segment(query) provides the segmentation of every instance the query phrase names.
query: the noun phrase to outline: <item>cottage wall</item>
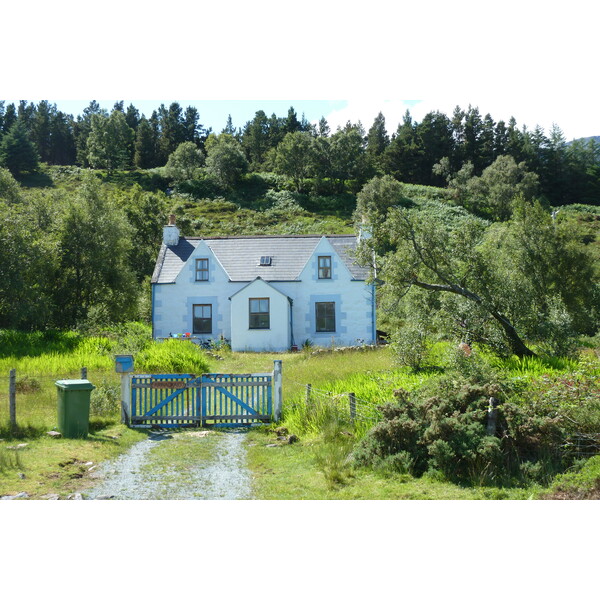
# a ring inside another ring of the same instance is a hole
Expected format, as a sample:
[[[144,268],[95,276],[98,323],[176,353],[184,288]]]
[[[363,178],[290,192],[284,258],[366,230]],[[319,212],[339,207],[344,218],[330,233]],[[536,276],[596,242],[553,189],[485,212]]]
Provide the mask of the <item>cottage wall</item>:
[[[194,251],[177,277],[174,284],[153,284],[153,334],[155,338],[168,337],[173,334],[191,333],[193,329],[193,304],[213,304],[213,330],[211,334],[198,334],[194,336],[199,339],[217,339],[221,336],[231,339],[230,296],[243,287],[243,283],[231,283],[209,247],[202,241]],[[209,281],[196,281],[195,258],[209,258]]]
[[[290,304],[287,296],[262,280],[257,280],[238,291],[231,299],[231,328],[234,333],[231,339],[232,351],[270,351],[274,352],[287,351],[291,346],[290,323]],[[268,298],[270,311],[269,320],[271,326],[267,329],[249,329],[249,303],[251,298]]]

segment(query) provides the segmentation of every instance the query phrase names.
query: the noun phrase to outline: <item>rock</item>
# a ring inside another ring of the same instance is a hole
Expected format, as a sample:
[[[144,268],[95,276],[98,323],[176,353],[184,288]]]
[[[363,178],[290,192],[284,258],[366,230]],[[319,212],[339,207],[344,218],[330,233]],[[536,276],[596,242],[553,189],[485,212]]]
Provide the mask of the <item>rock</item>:
[[[84,463],[84,466],[88,466],[88,467],[93,465],[94,463],[91,461],[87,461],[89,462]]]
[[[25,492],[20,492],[20,493],[10,496],[12,495],[4,496],[0,497],[0,500],[12,500],[16,499],[29,498],[29,495]]]
[[[70,494],[67,498],[67,500],[83,500],[83,497],[81,493],[72,493],[74,494]]]
[[[47,432],[47,435],[53,438],[58,438],[62,437],[62,434],[60,432],[52,430]]]
[[[99,495],[97,498],[96,496],[96,500],[107,500],[114,499],[115,497],[114,495],[110,495],[106,494],[108,495]]]
[[[27,447],[29,445],[26,443],[22,443],[15,446],[12,446],[6,448],[9,450],[14,450],[16,451],[21,450]]]
[[[264,447],[278,447],[281,445],[277,444],[268,444]]]
[[[299,439],[294,433],[287,438],[287,442],[288,444],[292,444],[299,441]]]
[[[204,431],[196,431],[188,432],[187,435],[193,437],[204,437],[208,436],[211,432],[207,430],[202,430]]]
[[[60,498],[58,494],[46,494],[40,497],[41,499],[50,500],[59,500]]]

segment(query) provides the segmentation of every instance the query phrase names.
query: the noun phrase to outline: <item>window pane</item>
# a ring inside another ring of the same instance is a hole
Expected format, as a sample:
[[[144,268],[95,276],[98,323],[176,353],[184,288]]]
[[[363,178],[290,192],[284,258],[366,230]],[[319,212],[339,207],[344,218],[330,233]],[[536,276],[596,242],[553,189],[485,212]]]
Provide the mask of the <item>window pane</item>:
[[[212,305],[193,305],[193,334],[201,334],[212,333]]]
[[[208,259],[196,259],[196,281],[208,281],[209,277],[208,276]]]
[[[267,329],[270,327],[269,308],[269,298],[256,298],[254,299],[249,299],[249,329]]]
[[[322,256],[318,258],[318,275],[319,279],[331,279],[331,256]]]
[[[315,303],[316,319],[316,332],[335,332],[335,303],[331,302],[324,302],[320,303]]]

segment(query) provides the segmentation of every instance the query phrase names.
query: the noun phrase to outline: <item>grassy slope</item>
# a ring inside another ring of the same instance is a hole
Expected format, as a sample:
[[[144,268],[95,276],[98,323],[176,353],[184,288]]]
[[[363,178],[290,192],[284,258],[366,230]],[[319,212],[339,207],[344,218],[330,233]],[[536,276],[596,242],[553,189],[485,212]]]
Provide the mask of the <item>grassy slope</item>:
[[[87,441],[55,440],[39,436],[39,430],[53,427],[55,419],[55,393],[52,374],[75,377],[81,365],[90,368],[90,379],[112,385],[118,381],[112,370],[112,357],[91,347],[86,355],[70,350],[40,353],[35,350],[1,353],[0,360],[3,370],[17,366],[20,372],[39,377],[41,384],[39,392],[22,392],[18,412],[20,424],[37,432],[23,451],[8,450],[18,442],[8,439],[0,443],[0,495],[22,491],[38,496],[53,491],[67,493],[85,486],[88,472],[83,469],[84,462],[105,460],[124,450],[145,434],[127,429],[117,423],[118,417],[106,420],[96,419],[91,436]],[[526,497],[534,490],[519,490],[469,489],[427,480],[414,480],[406,476],[387,477],[373,472],[346,470],[344,485],[329,487],[318,467],[318,435],[304,435],[298,444],[275,447],[266,446],[275,441],[273,433],[257,430],[250,435],[249,456],[255,475],[255,489],[259,498],[453,498]],[[271,185],[260,177],[252,176],[228,198],[220,199],[214,194],[207,194],[204,200],[180,199],[176,201],[188,234],[319,233],[339,233],[351,231],[354,200],[352,196],[324,199],[300,198],[304,211],[293,216],[279,213],[271,208],[264,195]],[[284,361],[284,401],[301,398],[307,383],[311,383],[315,389],[326,388],[335,393],[351,391],[365,395],[379,394],[384,401],[393,387],[400,386],[397,373],[392,378],[393,365],[388,350],[376,353],[344,355],[342,361],[334,353],[312,358],[304,354],[274,355],[224,354],[221,361],[212,360],[211,370],[225,372],[270,371],[276,358]],[[81,174],[74,168],[50,168],[24,184],[33,187],[54,187],[75,190]],[[166,189],[166,183],[156,173],[134,172],[117,172],[109,176],[100,173],[107,186],[128,187],[136,183],[148,190]],[[597,216],[584,213],[578,219],[586,228],[586,240],[594,249],[598,242]],[[442,190],[407,185],[408,192],[421,196],[438,196]],[[592,468],[592,476],[581,475],[577,481],[585,480],[588,489],[599,478]],[[0,393],[0,405],[5,406],[7,394]],[[337,389],[334,381],[344,380],[342,388]],[[403,378],[403,385],[419,384]],[[18,473],[26,473],[23,480]]]

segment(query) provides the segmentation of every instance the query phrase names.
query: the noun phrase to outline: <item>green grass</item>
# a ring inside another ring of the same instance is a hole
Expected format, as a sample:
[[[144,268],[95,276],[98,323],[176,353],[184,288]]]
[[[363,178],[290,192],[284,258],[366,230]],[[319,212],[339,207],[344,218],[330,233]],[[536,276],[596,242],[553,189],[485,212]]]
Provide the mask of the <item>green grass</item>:
[[[527,499],[534,495],[538,489],[468,488],[424,478],[418,479],[405,475],[387,475],[368,470],[347,468],[343,475],[343,482],[331,484],[323,471],[323,465],[318,456],[321,445],[317,439],[301,439],[299,443],[269,446],[276,442],[276,436],[264,430],[255,430],[248,434],[247,447],[249,464],[253,474],[253,491],[256,498],[266,500],[396,500],[405,499],[430,500]]]
[[[58,494],[61,498],[94,485],[91,468],[124,452],[133,444],[145,438],[145,433],[129,429],[122,425],[113,425],[91,433],[86,440],[64,439],[55,439],[47,437],[29,439],[25,442],[0,441],[0,496],[26,492],[30,498],[39,498],[47,494]],[[20,442],[27,445],[18,450],[13,450]]]
[[[600,499],[600,456],[594,456],[587,461],[581,468],[558,476],[548,491],[540,496],[552,499]]]
[[[85,462],[106,460],[125,450],[137,440],[144,439],[144,433],[127,429],[119,423],[119,375],[114,372],[114,354],[128,351],[134,354],[137,373],[150,364],[148,371],[247,373],[273,371],[273,360],[281,360],[283,367],[284,417],[283,425],[300,438],[300,443],[267,447],[275,441],[275,435],[266,427],[251,431],[247,439],[249,463],[253,471],[256,497],[267,499],[519,499],[540,495],[546,491],[539,488],[468,488],[426,478],[415,479],[409,475],[354,468],[348,458],[353,445],[370,427],[376,406],[392,399],[397,388],[412,390],[444,372],[444,365],[416,373],[396,365],[390,348],[341,350],[337,349],[291,353],[234,353],[227,350],[206,354],[191,344],[179,340],[157,345],[149,341],[147,328],[125,328],[87,337],[71,332],[24,334],[0,331],[0,366],[7,375],[0,380],[0,449],[0,494],[26,491],[33,498],[51,492],[65,494],[86,485]],[[96,387],[92,395],[91,433],[88,440],[52,440],[44,434],[57,425],[57,395],[54,381],[58,378],[78,377],[81,366],[88,366],[88,377]],[[494,366],[507,376],[527,382],[547,374],[557,375],[584,368],[584,362],[510,359],[496,362]],[[185,464],[195,451],[209,452],[211,444],[193,445],[182,438],[174,447],[174,456],[162,456],[160,446],[153,460]],[[17,436],[8,431],[8,368],[16,368],[19,387],[17,395]],[[587,478],[586,488],[594,489],[598,470],[569,474],[560,485],[582,486],[581,480]],[[357,421],[350,423],[348,392],[353,392],[357,400]],[[29,445],[18,454],[7,448],[24,441]],[[311,407],[306,406],[306,384],[312,385]],[[335,424],[338,443],[326,430],[331,423]],[[585,369],[599,368],[596,360]]]

